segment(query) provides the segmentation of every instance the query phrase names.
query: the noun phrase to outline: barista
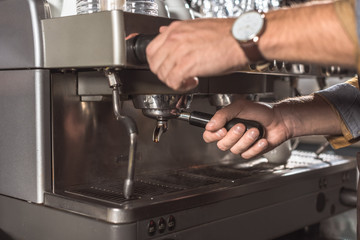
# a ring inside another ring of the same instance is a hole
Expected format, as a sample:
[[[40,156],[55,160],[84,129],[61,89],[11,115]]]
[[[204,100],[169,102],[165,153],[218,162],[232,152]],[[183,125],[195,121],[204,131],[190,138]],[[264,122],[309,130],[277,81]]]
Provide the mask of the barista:
[[[238,69],[248,63],[258,63],[268,59],[279,59],[285,61],[340,65],[360,69],[359,52],[360,0],[356,7],[350,1],[342,1],[314,3],[268,12],[264,22],[260,13],[245,13],[237,19],[212,19],[177,22],[160,29],[161,34],[147,47],[148,60],[152,71],[164,82],[173,89],[185,91],[195,87],[198,83],[195,77],[219,74]],[[308,96],[284,100],[271,108],[261,104],[241,100],[217,112],[207,125],[203,137],[206,142],[216,142],[221,150],[229,150],[246,158],[250,158],[272,149],[292,137],[317,134],[329,135],[328,139],[334,148],[344,147],[360,139],[360,96],[358,79],[354,78],[346,82]],[[258,132],[255,128],[245,132],[244,125],[236,125],[227,132],[223,127],[227,121],[235,117],[256,120],[264,126],[266,133],[265,137],[257,141]]]
[[[150,68],[166,84],[176,90],[188,90],[196,86],[198,82],[195,76],[202,76],[218,74],[237,69],[248,63],[258,63],[268,59],[280,59],[286,61],[304,62],[342,65],[359,69],[359,48],[354,7],[350,1],[337,1],[305,4],[295,7],[268,12],[265,17],[261,14],[256,12],[245,13],[237,19],[202,19],[190,21],[176,22],[167,27],[161,27],[159,36],[147,47],[147,54]],[[272,109],[262,106],[246,107],[254,104],[236,104],[217,113],[207,126],[204,138],[207,142],[218,141],[219,148],[223,150],[230,150],[235,153],[240,154],[245,158],[250,158],[265,151],[269,150],[289,138],[309,134],[326,134],[334,136],[343,135],[343,138],[331,137],[331,142],[334,147],[341,147],[349,144],[360,136],[360,124],[356,124],[356,119],[360,119],[359,91],[358,80],[353,80],[316,94],[302,98],[287,100],[278,104]],[[236,116],[256,120],[264,124],[267,131],[266,137],[253,144],[259,133],[254,129],[244,134],[244,126],[236,126],[227,133],[222,127],[226,121]],[[360,5],[356,11],[360,14]],[[259,114],[262,110],[265,114]]]
[[[147,54],[150,68],[166,84],[176,90],[188,90],[196,86],[198,82],[195,76],[202,76],[218,74],[234,70],[248,63],[258,63],[268,59],[280,59],[285,61],[317,63],[325,65],[330,64],[342,65],[354,68],[359,65],[358,57],[359,53],[358,37],[356,29],[356,15],[352,3],[348,1],[312,3],[290,8],[272,11],[266,14],[264,19],[262,14],[253,12],[243,14],[237,19],[202,19],[190,21],[176,22],[167,27],[161,27],[159,36],[147,47]],[[207,126],[204,138],[206,142],[218,141],[219,148],[223,150],[230,150],[235,153],[240,154],[245,158],[249,158],[271,149],[287,139],[292,137],[310,134],[324,134],[343,137],[330,137],[331,142],[334,147],[341,147],[350,144],[360,136],[360,124],[356,124],[356,119],[360,119],[360,111],[358,84],[358,80],[352,80],[345,84],[338,85],[332,88],[307,97],[286,100],[276,105],[273,109],[269,109],[265,106],[241,102],[218,112]],[[228,132],[222,127],[226,121],[236,116],[248,119],[256,120],[263,124],[267,131],[266,137],[253,144],[259,133],[254,129],[244,134],[244,126],[238,125]]]

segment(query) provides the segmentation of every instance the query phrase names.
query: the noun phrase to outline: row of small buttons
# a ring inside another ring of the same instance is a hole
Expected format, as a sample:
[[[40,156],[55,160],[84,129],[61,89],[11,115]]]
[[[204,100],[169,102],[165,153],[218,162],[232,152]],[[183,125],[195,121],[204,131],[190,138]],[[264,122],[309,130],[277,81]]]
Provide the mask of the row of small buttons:
[[[153,236],[156,232],[158,229],[159,233],[161,233],[165,232],[167,225],[168,230],[171,231],[175,229],[176,222],[174,216],[170,215],[167,220],[167,221],[163,218],[161,217],[157,222],[157,224],[154,220],[150,220],[148,226],[148,234],[151,236]]]

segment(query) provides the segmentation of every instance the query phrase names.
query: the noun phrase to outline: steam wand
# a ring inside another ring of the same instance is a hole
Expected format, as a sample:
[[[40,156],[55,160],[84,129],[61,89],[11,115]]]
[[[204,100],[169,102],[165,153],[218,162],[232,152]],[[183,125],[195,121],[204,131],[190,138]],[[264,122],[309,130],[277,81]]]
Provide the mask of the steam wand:
[[[109,84],[112,89],[113,110],[117,120],[122,122],[125,126],[128,131],[130,142],[128,162],[127,177],[125,180],[123,190],[125,198],[128,199],[132,196],[133,192],[134,179],[135,165],[135,158],[137,145],[137,141],[138,131],[136,123],[131,117],[125,116],[121,114],[121,103],[120,99],[121,87],[121,82],[117,74],[109,70],[105,70],[105,74],[108,78]]]

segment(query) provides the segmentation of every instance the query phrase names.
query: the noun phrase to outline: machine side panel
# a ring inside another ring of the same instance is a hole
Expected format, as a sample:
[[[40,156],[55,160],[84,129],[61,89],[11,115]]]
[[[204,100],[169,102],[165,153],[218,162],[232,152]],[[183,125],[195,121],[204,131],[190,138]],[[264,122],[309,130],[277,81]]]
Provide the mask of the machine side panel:
[[[104,222],[78,215],[35,204],[30,204],[24,201],[14,199],[0,195],[0,240],[18,240],[22,239],[31,240],[103,240],[136,240],[136,230],[137,224],[133,223],[121,225],[112,224],[108,224]]]
[[[43,66],[42,39],[41,34],[40,19],[45,17],[43,1],[35,0],[8,0],[6,1],[0,1],[0,69],[38,68]]]
[[[44,198],[43,194],[45,190],[49,190],[51,186],[50,166],[51,162],[50,137],[50,89],[49,72],[45,70],[26,70],[22,71],[0,71],[0,130],[1,134],[0,143],[0,194],[22,199],[33,202],[42,203]]]

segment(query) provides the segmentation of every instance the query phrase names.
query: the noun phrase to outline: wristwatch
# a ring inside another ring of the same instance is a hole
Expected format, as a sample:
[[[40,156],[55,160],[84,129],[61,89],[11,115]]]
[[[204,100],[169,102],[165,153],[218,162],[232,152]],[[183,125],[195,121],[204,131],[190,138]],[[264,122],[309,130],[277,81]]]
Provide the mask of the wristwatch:
[[[245,54],[250,62],[251,63],[258,63],[265,62],[265,59],[259,50],[258,45],[259,39],[262,34],[265,30],[265,14],[254,11],[250,11],[244,13],[237,18],[233,24],[232,29],[232,34],[234,38],[238,41]]]

